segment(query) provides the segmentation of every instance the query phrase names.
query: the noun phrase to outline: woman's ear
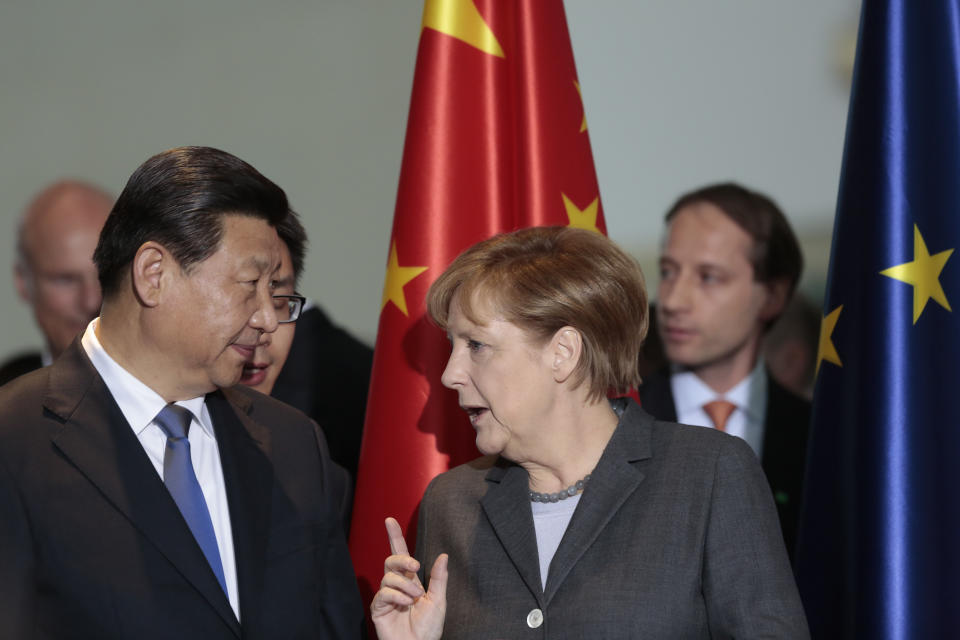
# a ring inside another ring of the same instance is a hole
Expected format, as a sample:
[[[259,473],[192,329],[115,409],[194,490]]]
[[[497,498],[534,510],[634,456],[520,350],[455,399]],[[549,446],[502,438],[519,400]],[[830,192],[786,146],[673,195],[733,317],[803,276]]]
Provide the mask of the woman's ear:
[[[554,379],[558,382],[564,382],[571,376],[576,369],[582,354],[583,346],[582,336],[578,330],[569,326],[564,326],[555,333],[550,344],[550,352],[553,359],[552,364]]]
[[[164,270],[170,267],[173,262],[172,257],[163,246],[153,241],[147,241],[137,251],[132,262],[132,271],[131,275],[133,288],[138,299],[144,306],[155,307],[160,301],[163,288],[163,280]]]

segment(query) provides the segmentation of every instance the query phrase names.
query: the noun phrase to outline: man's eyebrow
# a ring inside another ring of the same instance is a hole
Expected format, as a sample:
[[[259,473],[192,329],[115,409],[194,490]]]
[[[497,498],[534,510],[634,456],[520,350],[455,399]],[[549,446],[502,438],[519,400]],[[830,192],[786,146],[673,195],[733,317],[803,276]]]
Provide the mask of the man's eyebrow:
[[[251,267],[263,272],[270,270],[271,262],[260,258],[256,256],[248,256],[242,263],[242,267]]]

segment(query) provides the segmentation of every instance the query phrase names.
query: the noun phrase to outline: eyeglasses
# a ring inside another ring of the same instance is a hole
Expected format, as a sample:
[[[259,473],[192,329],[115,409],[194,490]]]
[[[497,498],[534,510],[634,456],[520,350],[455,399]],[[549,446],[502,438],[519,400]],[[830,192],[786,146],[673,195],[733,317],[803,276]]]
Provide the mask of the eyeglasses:
[[[294,294],[288,295],[273,295],[272,297],[278,323],[289,323],[294,322],[298,319],[305,304],[306,298],[302,296]]]

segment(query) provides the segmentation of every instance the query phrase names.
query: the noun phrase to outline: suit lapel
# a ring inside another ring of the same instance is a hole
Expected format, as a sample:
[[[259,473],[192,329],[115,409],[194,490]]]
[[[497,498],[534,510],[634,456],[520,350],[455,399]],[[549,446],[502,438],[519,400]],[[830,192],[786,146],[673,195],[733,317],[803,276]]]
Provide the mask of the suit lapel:
[[[784,415],[786,390],[781,387],[767,371],[767,382],[768,386],[766,412],[764,423],[764,439],[762,455],[762,465],[768,474],[776,472],[787,456],[791,453],[790,446],[795,444],[790,441],[790,429],[785,426],[792,424],[798,419],[797,415]]]
[[[270,458],[270,439],[268,430],[250,418],[251,402],[248,397],[232,390],[221,390],[208,395],[206,400],[215,428],[226,488],[236,560],[241,617],[247,623],[252,622],[260,615],[257,606],[263,587],[273,482]]]
[[[497,537],[527,586],[540,602],[542,590],[535,531],[529,504],[528,475],[524,469],[510,463],[501,462],[487,473],[487,480],[490,484],[490,488],[481,500],[482,507]]]
[[[629,403],[621,416],[620,422],[604,451],[583,494],[551,563],[543,601],[547,605],[572,569],[594,542],[616,513],[642,482],[645,475],[630,463],[651,457],[650,440],[650,431],[653,420],[634,403]]]
[[[65,422],[52,437],[53,443],[104,496],[155,547],[220,615],[238,637],[240,632],[239,624],[229,602],[173,500],[103,381],[76,340],[51,368],[48,388],[45,393],[44,407]]]
[[[677,414],[670,381],[670,376],[668,370],[661,370],[645,379],[639,390],[641,405],[646,412],[657,419],[670,422],[676,422]]]

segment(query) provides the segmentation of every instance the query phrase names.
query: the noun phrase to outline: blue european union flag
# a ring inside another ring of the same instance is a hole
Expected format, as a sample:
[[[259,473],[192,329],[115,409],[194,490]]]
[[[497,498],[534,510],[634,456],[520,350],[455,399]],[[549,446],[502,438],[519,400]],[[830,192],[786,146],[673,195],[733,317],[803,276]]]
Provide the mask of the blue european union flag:
[[[805,502],[797,554],[797,577],[814,638],[960,638],[960,319],[951,306],[960,304],[960,237],[960,8],[958,0],[864,0],[820,344]]]

